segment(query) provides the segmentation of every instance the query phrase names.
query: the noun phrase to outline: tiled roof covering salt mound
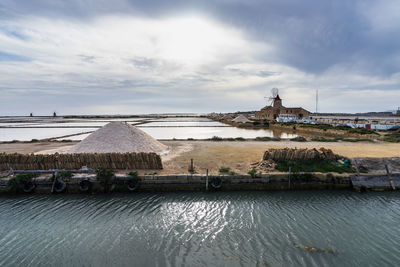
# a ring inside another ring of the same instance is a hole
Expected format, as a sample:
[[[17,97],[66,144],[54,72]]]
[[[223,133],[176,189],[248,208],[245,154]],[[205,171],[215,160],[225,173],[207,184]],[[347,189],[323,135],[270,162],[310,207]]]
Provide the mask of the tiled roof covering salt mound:
[[[67,153],[113,153],[120,152],[118,153],[145,152],[147,153],[152,152],[159,153],[166,150],[168,147],[161,143],[143,131],[125,122],[111,122],[93,133],[76,145],[70,149]]]

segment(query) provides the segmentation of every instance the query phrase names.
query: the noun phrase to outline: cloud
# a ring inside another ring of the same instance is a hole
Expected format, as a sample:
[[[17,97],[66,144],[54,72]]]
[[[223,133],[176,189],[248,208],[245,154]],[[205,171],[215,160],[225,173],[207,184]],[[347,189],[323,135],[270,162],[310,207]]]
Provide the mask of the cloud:
[[[340,1],[261,1],[257,0],[241,1],[212,0],[205,2],[186,0],[170,2],[158,0],[140,1],[123,0],[107,1],[4,0],[0,7],[0,114],[25,114],[35,109],[44,113],[54,109],[67,113],[97,113],[104,106],[108,113],[114,106],[116,113],[129,113],[141,110],[156,110],[161,113],[163,109],[191,112],[246,110],[260,109],[265,103],[264,97],[272,87],[279,87],[285,105],[314,109],[315,89],[320,89],[321,112],[349,112],[392,109],[398,105],[400,49],[398,4],[393,0],[377,2],[370,0]],[[8,105],[10,101],[24,105]]]

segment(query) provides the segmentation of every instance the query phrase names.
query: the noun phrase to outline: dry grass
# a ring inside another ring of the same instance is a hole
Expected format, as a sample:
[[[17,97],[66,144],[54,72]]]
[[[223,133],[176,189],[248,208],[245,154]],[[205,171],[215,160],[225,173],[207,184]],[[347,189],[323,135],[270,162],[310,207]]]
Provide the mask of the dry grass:
[[[324,142],[307,142],[303,143],[286,141],[276,142],[258,142],[254,141],[236,142],[186,141],[165,141],[164,143],[172,148],[171,154],[178,150],[180,146],[192,145],[193,149],[176,155],[169,160],[163,157],[164,167],[163,173],[187,173],[191,158],[193,158],[197,173],[205,173],[207,168],[212,173],[218,173],[218,170],[223,167],[230,167],[234,172],[245,173],[250,169],[250,164],[261,160],[264,152],[270,148],[283,148],[287,147],[292,148],[319,148],[323,147],[331,150],[336,154],[351,158],[356,157],[400,157],[400,144],[390,144],[383,142],[372,143],[368,142],[351,143],[343,142],[328,143]]]
[[[261,160],[264,152],[269,148],[318,148],[323,147],[331,150],[336,154],[352,158],[355,157],[400,157],[400,143],[374,142],[376,143],[364,142],[353,143],[343,142],[335,142],[331,143],[321,142],[304,142],[304,143],[285,141],[277,142],[262,142],[256,141],[236,142],[223,141],[225,142],[199,141],[163,141],[164,144],[170,147],[170,153],[162,157],[164,164],[164,169],[161,173],[187,173],[191,158],[193,158],[197,173],[204,173],[208,168],[210,172],[217,173],[220,167],[228,167],[237,172],[246,173],[250,168],[251,163]],[[39,152],[45,150],[60,148],[71,145],[71,143],[56,143],[42,142],[44,143],[0,144],[0,152],[15,153],[13,152],[26,153]]]

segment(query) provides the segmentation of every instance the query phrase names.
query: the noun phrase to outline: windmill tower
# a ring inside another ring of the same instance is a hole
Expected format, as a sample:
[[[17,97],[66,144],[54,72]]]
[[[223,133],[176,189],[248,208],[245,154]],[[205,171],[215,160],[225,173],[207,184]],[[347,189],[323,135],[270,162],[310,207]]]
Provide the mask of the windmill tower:
[[[281,97],[280,99],[279,94],[279,89],[277,88],[272,88],[271,91],[271,96],[269,97],[264,97],[270,105],[270,106],[277,107],[282,107]]]

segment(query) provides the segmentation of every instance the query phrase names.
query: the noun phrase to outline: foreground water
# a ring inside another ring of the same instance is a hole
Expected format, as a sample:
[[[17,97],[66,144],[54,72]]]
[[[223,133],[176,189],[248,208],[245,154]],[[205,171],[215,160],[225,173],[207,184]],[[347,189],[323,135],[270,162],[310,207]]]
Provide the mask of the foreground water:
[[[399,249],[400,193],[380,193],[362,194],[350,192],[256,192],[178,193],[83,196],[79,195],[0,197],[0,266],[214,266],[394,266],[400,263]]]

